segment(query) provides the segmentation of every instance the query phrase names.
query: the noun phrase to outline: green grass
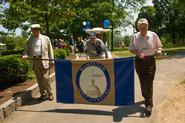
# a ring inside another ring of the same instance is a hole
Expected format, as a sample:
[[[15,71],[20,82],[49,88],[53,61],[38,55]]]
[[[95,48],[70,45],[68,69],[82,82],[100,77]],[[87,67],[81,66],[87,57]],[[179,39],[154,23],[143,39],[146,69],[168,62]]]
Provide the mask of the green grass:
[[[28,73],[28,78],[26,79],[31,80],[32,80],[36,78],[34,72],[31,70],[29,70]]]
[[[165,48],[164,47],[163,52],[167,53],[167,55],[172,55],[180,53],[185,52],[185,46],[183,47],[177,47],[169,48]]]
[[[131,53],[127,50],[124,51],[114,52],[112,52],[112,53],[114,57],[131,57],[135,55]]]
[[[123,51],[128,50],[128,47],[124,47],[124,49],[116,47],[117,48],[113,48],[115,49],[111,52]]]
[[[162,52],[167,54],[167,56],[169,56],[184,52],[185,52],[185,45],[172,45],[174,46],[170,45],[168,46],[164,48],[163,48]],[[135,56],[133,54],[128,51],[128,47],[123,48],[125,49],[115,48],[114,49],[112,52],[112,54],[116,57],[130,57]]]
[[[163,46],[164,49],[169,48],[174,48],[185,47],[185,44],[168,44]]]

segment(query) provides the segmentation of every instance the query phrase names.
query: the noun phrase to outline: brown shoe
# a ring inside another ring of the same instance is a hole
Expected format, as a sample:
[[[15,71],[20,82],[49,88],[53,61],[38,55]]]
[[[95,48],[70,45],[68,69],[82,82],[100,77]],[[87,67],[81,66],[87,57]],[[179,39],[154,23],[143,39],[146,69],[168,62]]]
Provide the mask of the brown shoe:
[[[50,94],[48,98],[49,101],[52,101],[54,98],[52,94]]]
[[[44,94],[45,95],[41,95],[39,98],[40,102],[41,101],[47,100],[48,96]]]
[[[152,106],[148,105],[146,108],[146,116],[149,117],[151,116],[152,112]]]

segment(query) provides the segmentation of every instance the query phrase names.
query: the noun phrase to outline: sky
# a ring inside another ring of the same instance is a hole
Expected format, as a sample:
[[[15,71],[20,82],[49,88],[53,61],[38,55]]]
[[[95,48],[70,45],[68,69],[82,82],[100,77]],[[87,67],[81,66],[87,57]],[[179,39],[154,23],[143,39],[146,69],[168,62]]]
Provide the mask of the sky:
[[[133,29],[131,25],[127,26],[124,30],[125,31],[122,31],[121,35],[129,35],[133,34]],[[153,5],[152,2],[152,0],[146,0],[146,4],[144,5]],[[3,27],[4,26],[0,25],[0,31],[2,31],[7,32],[8,30]],[[16,29],[15,33],[17,34],[15,35],[21,35],[21,30],[20,29]],[[6,4],[5,5],[4,7],[8,7],[10,5]],[[137,12],[135,15],[135,20],[137,17]]]

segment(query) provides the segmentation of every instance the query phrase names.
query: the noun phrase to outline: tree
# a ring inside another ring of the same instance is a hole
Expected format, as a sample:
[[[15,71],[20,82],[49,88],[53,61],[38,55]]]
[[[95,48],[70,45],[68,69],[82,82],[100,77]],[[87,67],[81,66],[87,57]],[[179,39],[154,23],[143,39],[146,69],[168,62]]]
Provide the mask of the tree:
[[[153,6],[142,7],[138,18],[144,17],[148,19],[150,24],[150,29],[153,30],[159,34],[159,36],[166,35],[170,35],[172,40],[173,45],[174,44],[178,42],[178,40],[183,40],[184,42],[184,36],[183,32],[185,31],[184,23],[185,24],[184,20],[185,18],[185,9],[183,3],[181,6],[179,3],[180,0],[153,0],[154,6],[152,7]]]
[[[58,38],[62,36],[62,30],[68,35],[80,36],[84,35],[82,21],[88,21],[91,23],[91,27],[103,27],[103,20],[110,20],[112,28],[116,28],[121,26],[124,24],[129,13],[127,13],[126,9],[131,9],[135,10],[140,7],[145,0],[98,0],[94,1],[90,0],[61,0],[55,1],[57,0],[36,0],[38,1],[30,0],[23,0],[25,1],[17,0],[9,0],[9,7],[2,12],[4,13],[0,13],[1,23],[3,26],[9,30],[15,31],[16,28],[21,28],[23,35],[27,35],[28,27],[33,23],[37,23],[41,24],[43,33],[48,35],[52,38]]]
[[[137,19],[138,20],[141,18],[146,18],[149,22],[149,29],[154,31],[157,32],[158,32],[159,29],[161,25],[161,20],[163,19],[159,16],[157,19],[157,13],[156,9],[152,6],[144,6],[146,7],[142,7],[139,14]],[[137,20],[136,22],[135,24],[137,25]]]
[[[71,8],[71,5],[76,3],[80,0],[61,1],[57,1],[51,0],[50,1],[44,0],[36,0],[38,1],[30,0],[23,0],[25,1],[17,0],[9,0],[9,8],[8,8],[2,13],[1,14],[1,24],[6,28],[9,30],[11,30],[15,31],[15,29],[19,27],[20,28],[23,30],[27,30],[32,23],[40,23],[42,27],[46,27],[42,30],[46,33],[48,33],[49,29],[48,31],[49,27],[51,30],[56,27],[56,23],[59,28],[63,23],[64,25],[65,21],[70,20],[74,15],[73,8]]]
[[[184,13],[185,12],[181,11],[184,10],[185,9],[177,5],[177,4],[176,0],[153,0],[154,6],[156,8],[157,12],[157,14],[161,16],[163,21],[162,23],[164,26],[162,27],[165,27],[165,33],[163,30],[163,33],[170,34],[172,38],[172,43],[175,44],[177,42],[176,39],[179,34],[180,34],[179,31],[180,33],[179,27],[183,26],[182,23],[183,25],[182,20],[183,17],[184,19]],[[181,8],[183,9],[181,10]],[[180,20],[182,21],[179,21]]]

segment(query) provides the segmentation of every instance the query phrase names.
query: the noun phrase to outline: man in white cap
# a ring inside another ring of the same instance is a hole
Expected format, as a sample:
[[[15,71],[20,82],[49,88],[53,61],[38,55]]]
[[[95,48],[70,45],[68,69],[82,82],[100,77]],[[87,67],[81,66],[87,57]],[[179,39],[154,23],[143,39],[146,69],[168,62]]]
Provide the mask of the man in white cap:
[[[147,116],[150,116],[152,112],[153,102],[153,82],[155,75],[156,68],[155,57],[153,56],[161,54],[161,49],[162,45],[160,40],[156,33],[151,31],[148,31],[148,27],[149,25],[147,19],[143,18],[142,18],[138,21],[137,26],[140,32],[138,32],[132,36],[129,48],[130,51],[136,55],[135,61],[135,65],[136,71],[138,75],[140,82],[141,89],[142,95],[144,98],[145,99],[146,113]]]
[[[49,37],[46,36],[41,34],[40,31],[41,28],[39,24],[35,24],[31,25],[31,30],[33,35],[30,36],[26,45],[25,52],[23,56],[24,60],[25,59],[29,57],[32,59],[31,64],[33,70],[36,76],[40,91],[41,97],[38,99],[45,100],[47,99],[51,101],[54,99],[49,82],[49,71],[50,65],[53,65],[53,61],[49,61],[49,60],[54,58],[53,55],[53,50]],[[48,59],[48,60],[40,60],[42,59]]]

